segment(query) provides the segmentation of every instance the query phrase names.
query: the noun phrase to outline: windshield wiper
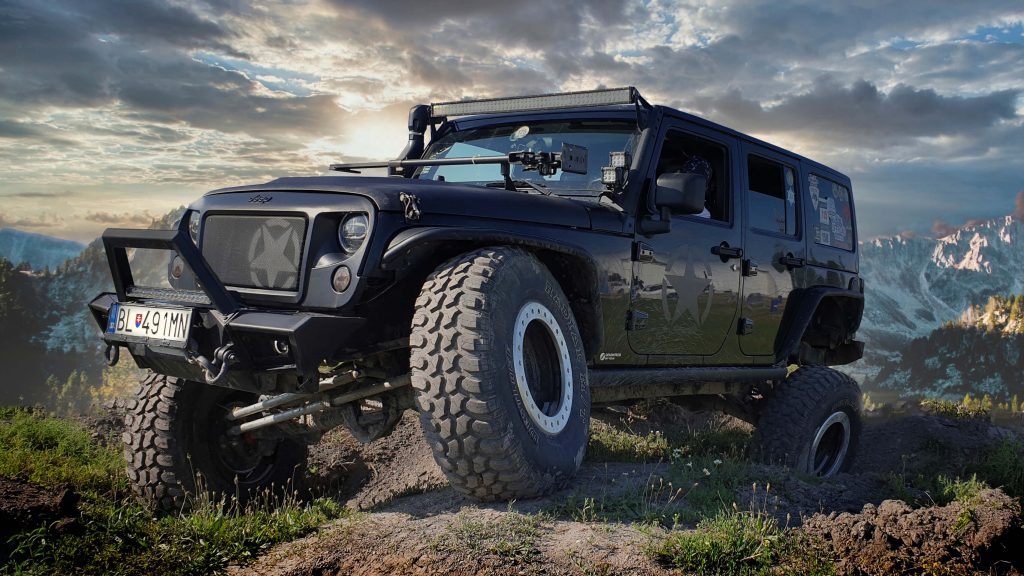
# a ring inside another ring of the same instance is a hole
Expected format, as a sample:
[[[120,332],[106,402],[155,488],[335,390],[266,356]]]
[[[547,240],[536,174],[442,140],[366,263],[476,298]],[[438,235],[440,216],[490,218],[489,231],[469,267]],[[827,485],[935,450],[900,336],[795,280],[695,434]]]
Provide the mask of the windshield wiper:
[[[515,188],[531,188],[545,195],[551,195],[552,192],[544,185],[527,180],[512,180],[511,183]],[[502,188],[506,188],[506,181],[495,181],[493,182],[489,182],[484,185],[487,187]]]

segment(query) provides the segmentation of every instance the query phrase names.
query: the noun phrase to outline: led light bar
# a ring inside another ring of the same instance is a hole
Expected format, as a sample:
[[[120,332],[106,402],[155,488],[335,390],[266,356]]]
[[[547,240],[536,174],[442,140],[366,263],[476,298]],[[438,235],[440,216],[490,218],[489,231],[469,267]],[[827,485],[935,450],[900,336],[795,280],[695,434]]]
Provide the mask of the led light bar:
[[[632,104],[643,101],[634,87],[621,88],[506,98],[471,100],[431,104],[431,118],[440,118],[480,114],[534,111],[551,109]]]

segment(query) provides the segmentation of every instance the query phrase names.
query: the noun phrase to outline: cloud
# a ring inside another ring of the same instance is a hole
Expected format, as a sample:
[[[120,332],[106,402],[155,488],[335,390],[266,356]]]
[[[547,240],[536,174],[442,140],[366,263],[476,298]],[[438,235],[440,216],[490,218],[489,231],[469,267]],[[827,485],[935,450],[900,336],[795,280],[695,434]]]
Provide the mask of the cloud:
[[[1018,158],[1024,156],[1024,81],[1018,72],[1024,57],[1019,0],[960,3],[821,0],[810,4],[791,0],[732,3],[721,0],[566,0],[556,6],[542,1],[295,0],[253,4],[239,0],[0,0],[0,182],[10,214],[31,214],[41,197],[11,195],[12,190],[46,191],[57,180],[80,215],[92,210],[93,218],[69,221],[66,226],[104,226],[133,216],[95,211],[96,206],[132,206],[92,201],[114,184],[133,188],[131,198],[162,201],[155,189],[181,194],[280,175],[317,173],[329,160],[390,156],[404,145],[405,115],[410,103],[635,84],[651,102],[677,106],[825,162],[853,176],[864,235],[910,228],[926,232],[934,219],[957,223],[975,215],[962,199],[966,190],[982,205],[996,206],[1021,187]],[[1008,29],[989,38],[983,29]]]
[[[24,228],[35,229],[48,229],[60,226],[64,224],[64,218],[57,214],[46,212],[31,216],[13,216],[0,210],[0,227]]]
[[[148,226],[160,217],[147,210],[139,212],[127,212],[89,211],[83,218],[87,221],[107,226],[122,227],[144,227]]]
[[[861,79],[848,86],[840,85],[831,78],[822,76],[808,92],[792,95],[767,106],[747,98],[733,89],[720,98],[705,98],[698,101],[700,106],[727,122],[745,126],[747,131],[782,133],[801,133],[817,139],[874,148],[902,143],[913,138],[980,134],[1001,121],[1015,118],[1018,90],[1006,90],[978,96],[947,96],[930,89],[918,89],[901,83],[885,93],[866,80]]]

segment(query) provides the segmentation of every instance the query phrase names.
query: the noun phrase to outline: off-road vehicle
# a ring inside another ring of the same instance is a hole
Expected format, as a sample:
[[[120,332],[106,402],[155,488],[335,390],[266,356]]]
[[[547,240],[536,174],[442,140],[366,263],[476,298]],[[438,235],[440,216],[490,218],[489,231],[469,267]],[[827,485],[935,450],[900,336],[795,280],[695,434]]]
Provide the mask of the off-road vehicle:
[[[854,339],[864,309],[850,179],[819,163],[678,110],[649,104],[632,88],[549,95],[417,105],[409,113],[409,141],[397,160],[330,166],[338,175],[290,178],[212,191],[188,207],[176,230],[106,230],[103,239],[116,290],[90,302],[112,363],[126,347],[139,367],[150,370],[127,417],[127,467],[138,494],[167,510],[183,505],[197,485],[234,494],[287,481],[325,431],[343,425],[362,442],[388,435],[406,409],[415,407],[436,460],[457,490],[483,500],[534,497],[566,484],[584,461],[592,406],[663,396],[685,404],[720,409],[756,424],[752,453],[821,476],[831,476],[851,464],[860,431],[860,393],[854,380],[828,367],[860,359],[864,345]],[[153,250],[165,253],[159,275],[145,269]]]

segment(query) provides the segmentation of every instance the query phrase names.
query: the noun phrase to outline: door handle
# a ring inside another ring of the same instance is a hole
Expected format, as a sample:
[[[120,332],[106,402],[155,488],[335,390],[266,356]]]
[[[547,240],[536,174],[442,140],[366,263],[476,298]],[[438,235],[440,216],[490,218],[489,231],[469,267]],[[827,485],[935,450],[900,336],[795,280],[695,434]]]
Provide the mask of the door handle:
[[[791,253],[779,258],[778,262],[783,265],[788,269],[800,268],[805,266],[805,258],[794,257]]]
[[[721,258],[722,262],[726,262],[730,259],[741,258],[743,257],[743,250],[739,247],[730,247],[727,242],[723,241],[720,245],[711,247],[711,253]]]

